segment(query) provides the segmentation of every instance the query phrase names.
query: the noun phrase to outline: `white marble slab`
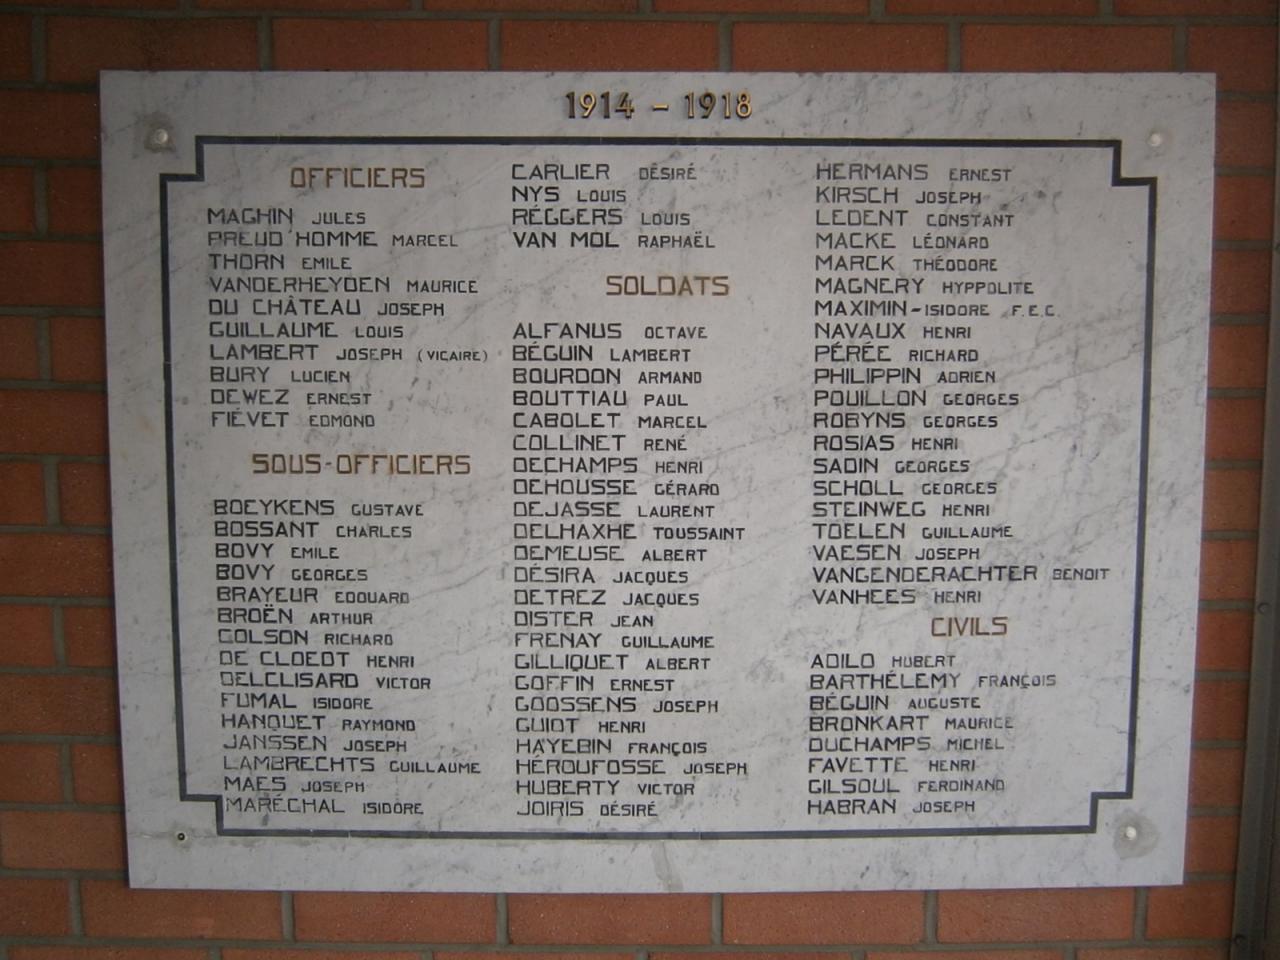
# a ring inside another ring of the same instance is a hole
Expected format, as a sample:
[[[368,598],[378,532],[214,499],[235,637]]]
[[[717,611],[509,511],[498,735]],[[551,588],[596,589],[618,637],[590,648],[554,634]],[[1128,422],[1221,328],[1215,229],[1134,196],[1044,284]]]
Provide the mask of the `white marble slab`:
[[[113,504],[131,882],[136,886],[446,890],[786,890],[1178,883],[1182,875],[1201,488],[1211,200],[1213,84],[1200,76],[108,74],[102,79]]]

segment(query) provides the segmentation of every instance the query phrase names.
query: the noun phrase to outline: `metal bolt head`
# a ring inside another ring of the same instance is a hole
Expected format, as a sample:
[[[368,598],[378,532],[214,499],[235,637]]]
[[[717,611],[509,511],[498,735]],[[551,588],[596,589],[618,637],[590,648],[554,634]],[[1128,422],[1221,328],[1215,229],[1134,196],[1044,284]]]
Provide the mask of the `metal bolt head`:
[[[154,152],[161,152],[173,149],[173,140],[171,132],[166,126],[155,126],[147,133],[145,144],[147,149]]]
[[[1135,811],[1129,811],[1115,827],[1113,842],[1116,853],[1123,859],[1127,859],[1146,856],[1158,848],[1160,835],[1159,831],[1151,821]]]

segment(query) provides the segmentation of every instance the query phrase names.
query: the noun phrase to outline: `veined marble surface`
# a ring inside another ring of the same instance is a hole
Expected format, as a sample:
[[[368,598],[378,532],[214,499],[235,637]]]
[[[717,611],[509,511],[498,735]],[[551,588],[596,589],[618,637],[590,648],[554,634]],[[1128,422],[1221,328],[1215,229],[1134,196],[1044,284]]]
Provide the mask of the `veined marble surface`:
[[[109,373],[117,603],[131,882],[138,886],[422,890],[780,890],[1156,884],[1181,882],[1197,597],[1215,92],[1208,77],[1150,75],[106,74],[102,77]]]

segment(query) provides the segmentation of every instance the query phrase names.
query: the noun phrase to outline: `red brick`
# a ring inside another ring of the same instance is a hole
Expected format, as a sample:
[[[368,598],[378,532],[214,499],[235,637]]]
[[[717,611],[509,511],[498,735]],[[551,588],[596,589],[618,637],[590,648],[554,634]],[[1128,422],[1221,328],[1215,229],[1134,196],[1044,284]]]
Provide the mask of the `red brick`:
[[[21,81],[33,79],[31,53],[31,18],[27,16],[3,15],[0,19],[0,80],[8,80]]]
[[[971,15],[994,16],[1006,15],[1027,16],[1091,16],[1096,14],[1098,7],[1097,0],[886,0],[886,13],[909,15]]]
[[[695,69],[714,70],[718,62],[718,36],[716,25],[704,23],[678,23],[659,21],[509,21],[502,24],[501,62],[504,69],[543,70],[559,69],[600,70],[635,69],[652,70]]]
[[[33,462],[0,461],[0,491],[4,492],[0,500],[0,524],[38,525],[45,523],[44,469],[41,464]]]
[[[1243,741],[1245,731],[1248,696],[1248,683],[1242,680],[1215,680],[1199,680],[1195,685],[1192,737],[1197,741]]]
[[[435,960],[634,960],[635,952],[617,953],[598,952],[582,953],[564,951],[550,952],[526,952],[522,950],[517,954],[505,954],[486,951],[438,951],[433,951]],[[691,960],[687,955],[668,955],[650,954],[650,960],[668,960],[673,956],[681,960]],[[699,960],[718,958],[717,954],[699,954]],[[759,960],[773,960],[769,956],[763,955]],[[827,956],[826,960],[837,960]]]
[[[89,8],[120,8],[124,7],[142,9],[172,9],[177,7],[179,0],[40,0],[39,6],[57,8],[66,7]],[[0,0],[0,6],[31,6],[30,0]]]
[[[513,895],[508,899],[509,930],[511,943],[604,944],[705,944],[711,942],[711,902],[706,895]]]
[[[111,593],[111,547],[107,537],[98,535],[20,533],[16,534],[0,534],[0,582],[6,583],[5,592],[14,596],[106,597]]]
[[[1035,941],[1077,939],[1099,940],[1129,938],[1133,926],[1134,892],[1127,889],[1078,889],[1069,890],[944,891],[938,894],[938,940],[942,942],[1007,941]]]
[[[6,711],[0,715],[0,733],[105,735],[116,732],[116,687],[113,679],[99,676],[15,675],[0,675],[0,701],[6,704]]]
[[[1249,531],[1258,529],[1260,494],[1260,472],[1255,470],[1207,470],[1205,476],[1203,526],[1204,530],[1221,531]]]
[[[1202,670],[1244,671],[1250,668],[1253,615],[1250,611],[1223,610],[1200,611],[1199,617],[1196,667]]]
[[[98,103],[93,95],[81,93],[17,90],[2,90],[0,94],[0,116],[5,116],[5,122],[0,124],[0,156],[21,157],[96,160],[98,155]]]
[[[75,801],[82,803],[117,804],[123,803],[123,788],[119,748],[106,744],[72,744],[72,763]]]
[[[1268,92],[1276,89],[1276,32],[1274,28],[1262,25],[1242,26],[1193,26],[1188,30],[1187,53],[1187,68],[1192,71],[1216,72],[1219,92]]]
[[[479,70],[487,67],[487,25],[482,21],[404,21],[380,20],[356,21],[325,19],[288,20],[280,19],[273,26],[274,62],[278,69],[326,69]]]
[[[1162,16],[1204,15],[1209,16],[1275,16],[1275,0],[1114,0],[1114,10],[1119,15]]]
[[[377,10],[405,10],[410,8],[411,0],[197,0],[197,6],[206,9],[259,10],[272,10],[332,11],[351,10],[365,12]]]
[[[1191,755],[1189,799],[1192,806],[1215,807],[1232,807],[1240,805],[1244,760],[1244,750],[1237,748],[1219,749],[1193,749]]]
[[[33,803],[53,803],[63,800],[60,754],[60,748],[53,744],[41,743],[7,743],[0,743],[0,802]]]
[[[0,813],[0,861],[5,867],[21,869],[82,870],[123,870],[125,866],[123,818],[119,814],[72,811],[43,812],[7,811]]]
[[[0,232],[29,233],[35,231],[35,198],[34,173],[31,167],[0,167]]]
[[[1268,331],[1265,325],[1219,324],[1211,327],[1208,378],[1209,387],[1232,388],[1261,388],[1266,386],[1267,343]]]
[[[1159,947],[1130,947],[1085,949],[1077,951],[1077,960],[1227,960],[1227,950],[1223,947],[1189,947],[1179,948],[1163,946]]]
[[[1236,817],[1228,816],[1189,817],[1187,832],[1185,869],[1189,872],[1220,873],[1229,873],[1235,870],[1239,837],[1239,822]]]
[[[215,69],[250,70],[258,66],[257,26],[252,20],[216,19],[144,19],[112,17],[53,17],[48,22],[48,61],[49,79],[56,82],[93,82],[102,69],[157,70],[190,69],[211,70]]]
[[[101,455],[106,452],[106,410],[105,395],[101,392],[0,390],[0,452],[30,454],[60,453],[64,454]]]
[[[223,948],[221,955],[224,960],[418,960],[423,955],[419,952],[407,953],[400,952],[332,951],[305,949],[233,949]],[[487,960],[500,960],[500,955],[492,953],[475,954],[475,956]],[[437,951],[435,957],[456,955],[442,954]],[[524,960],[527,955],[521,953],[520,960]],[[631,960],[629,955],[621,960]],[[594,960],[594,956],[583,960]]]
[[[208,950],[150,948],[146,947],[133,948],[116,946],[98,947],[49,947],[10,947],[9,960],[208,960]]]
[[[965,71],[1140,71],[1169,70],[1174,67],[1173,29],[1165,26],[1119,27],[1082,25],[1072,26],[983,25],[965,25],[962,34],[962,64]]]
[[[847,954],[836,952],[781,952],[767,951],[761,952],[753,949],[749,951],[729,950],[697,953],[698,960],[846,960]],[[690,960],[692,955],[687,952],[665,952],[658,951],[649,953],[650,960]],[[590,960],[595,954],[581,955],[580,960]]]
[[[96,243],[68,241],[34,241],[18,240],[0,242],[0,262],[5,263],[5,270],[0,273],[0,306],[100,306],[103,299],[101,246]]]
[[[930,951],[926,954],[917,951],[896,953],[892,952],[872,951],[867,952],[867,960],[919,960],[926,955],[928,960],[1062,960],[1060,951],[1008,950],[991,948],[987,949],[940,952]]]
[[[104,526],[110,523],[110,500],[109,479],[106,464],[79,462],[61,463],[58,470],[60,513],[62,523],[75,526]]]
[[[635,13],[638,0],[423,0],[424,9],[439,11],[468,11],[537,12],[541,13],[554,12]]]
[[[1250,540],[1228,540],[1224,541],[1207,541],[1202,543],[1201,556],[1200,597],[1206,600],[1251,599],[1255,588],[1257,542]]]
[[[733,63],[737,70],[793,70],[797,71],[876,70],[913,71],[945,70],[947,62],[947,35],[945,26],[925,24],[741,23],[734,26],[733,37]]]
[[[1231,934],[1233,894],[1232,885],[1226,881],[1206,881],[1175,887],[1153,887],[1148,894],[1147,937],[1155,939],[1210,938],[1225,938]]]
[[[56,665],[53,643],[53,617],[51,607],[15,605],[0,605],[0,664],[7,666],[23,666],[36,667]]]
[[[1216,178],[1214,201],[1214,237],[1219,240],[1266,240],[1270,237],[1273,212],[1273,179],[1269,176],[1231,176]]]
[[[909,892],[856,893],[737,894],[725,896],[723,908],[724,940],[729,943],[754,944],[912,943],[921,940],[924,931],[922,894]]]
[[[1270,285],[1270,255],[1268,250],[1218,250],[1213,253],[1213,268],[1211,308],[1214,313],[1229,314],[1261,314],[1269,311]]]
[[[38,338],[38,324],[35,318],[16,316],[0,316],[0,379],[36,379],[41,377]]]
[[[134,890],[117,881],[84,880],[81,889],[85,933],[90,937],[278,939],[283,935],[279,895],[274,893],[184,890]]]
[[[98,317],[55,317],[50,320],[49,325],[52,376],[56,380],[70,382],[104,382],[106,378],[105,339],[104,319]]]
[[[1207,403],[1206,425],[1207,429],[1206,458],[1210,460],[1255,460],[1261,458],[1264,410],[1261,398],[1243,397],[1210,397]]]
[[[63,624],[64,646],[68,664],[77,667],[112,667],[115,661],[114,618],[112,609],[108,607],[66,607],[63,611]]]
[[[95,167],[54,167],[47,172],[48,192],[47,201],[49,217],[49,227],[52,232],[62,234],[100,234],[102,229],[101,188],[100,170]]]
[[[1274,163],[1276,126],[1275,104],[1238,101],[1220,101],[1217,106],[1216,141],[1215,163],[1225,166],[1247,166],[1270,167]]]
[[[103,383],[106,378],[105,341],[104,320],[100,317],[84,316],[52,317],[49,324],[51,359],[51,371],[53,379],[62,381]]]
[[[867,0],[655,0],[654,9],[659,12],[725,12],[736,13],[781,14],[820,13],[843,15],[861,15],[866,13],[868,8]]]
[[[488,895],[445,894],[299,893],[295,896],[294,909],[296,935],[299,940],[335,941],[373,940],[387,942],[493,942],[496,935],[496,900]]]
[[[64,880],[19,878],[0,878],[0,936],[57,936],[70,934],[70,903],[68,882]]]

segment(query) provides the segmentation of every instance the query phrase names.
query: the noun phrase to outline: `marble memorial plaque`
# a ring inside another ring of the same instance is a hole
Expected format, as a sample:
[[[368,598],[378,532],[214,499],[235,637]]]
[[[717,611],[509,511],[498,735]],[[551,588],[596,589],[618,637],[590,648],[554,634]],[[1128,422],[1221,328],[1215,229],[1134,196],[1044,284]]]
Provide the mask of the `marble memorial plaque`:
[[[109,74],[102,79],[113,508],[131,883],[139,886],[447,890],[766,890],[1158,884],[1182,881],[1201,490],[1214,92],[1208,77],[1140,75]]]

